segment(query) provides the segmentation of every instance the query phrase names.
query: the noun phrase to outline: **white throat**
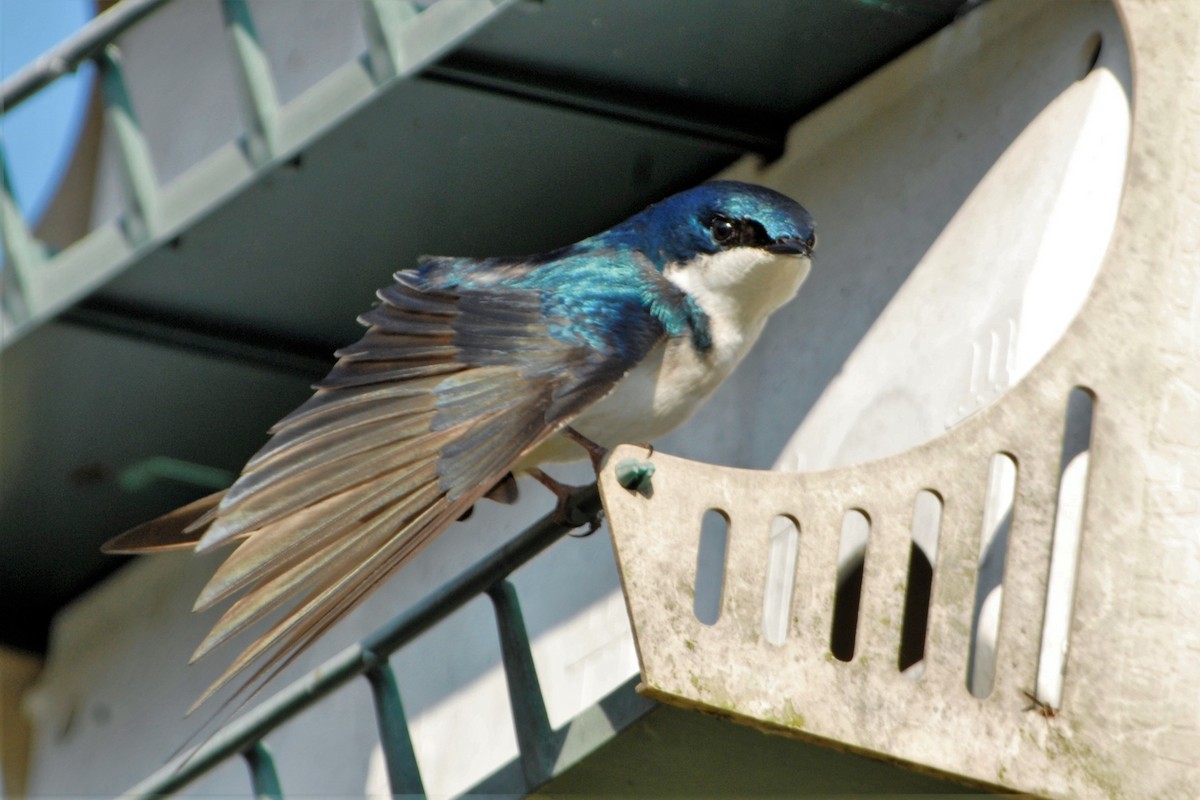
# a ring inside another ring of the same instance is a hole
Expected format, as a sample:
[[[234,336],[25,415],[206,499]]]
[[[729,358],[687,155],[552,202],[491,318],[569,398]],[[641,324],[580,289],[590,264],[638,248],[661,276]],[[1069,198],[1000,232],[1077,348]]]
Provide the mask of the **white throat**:
[[[807,257],[773,255],[764,251],[741,248],[690,261],[686,267],[668,266],[663,275],[693,298],[708,318],[712,347],[704,353],[696,349],[689,331],[663,342],[617,384],[610,394],[582,412],[571,425],[596,443],[610,447],[622,442],[649,442],[673,430],[692,414],[730,374],[760,335],[769,316],[792,298],[809,273],[811,262]],[[555,436],[524,457],[514,469],[518,471],[543,462],[578,460],[585,452],[562,436]]]
[[[755,248],[738,248],[691,260],[685,265],[667,265],[663,275],[691,297],[707,315],[711,327],[716,360],[732,357],[731,369],[757,339],[770,315],[792,299],[809,273],[812,264],[808,257],[777,255]]]

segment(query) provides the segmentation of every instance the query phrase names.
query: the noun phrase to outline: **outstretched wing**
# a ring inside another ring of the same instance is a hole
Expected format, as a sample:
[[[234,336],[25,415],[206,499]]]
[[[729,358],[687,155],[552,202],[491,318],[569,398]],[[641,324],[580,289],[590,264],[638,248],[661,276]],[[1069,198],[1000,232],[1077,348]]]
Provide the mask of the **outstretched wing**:
[[[649,313],[622,308],[623,324],[639,346],[617,355],[592,336],[577,336],[559,301],[544,290],[510,285],[445,283],[427,270],[398,272],[395,284],[379,292],[380,304],[360,319],[369,329],[359,342],[338,352],[338,362],[310,400],[277,424],[267,445],[251,459],[219,504],[190,526],[193,531],[208,526],[196,549],[204,551],[238,538],[243,540],[217,571],[196,602],[197,611],[240,594],[196,650],[194,661],[280,607],[286,609],[266,632],[250,643],[196,705],[253,664],[258,664],[243,686],[262,685],[461,515],[510,470],[514,462],[603,395],[664,335],[661,324]]]

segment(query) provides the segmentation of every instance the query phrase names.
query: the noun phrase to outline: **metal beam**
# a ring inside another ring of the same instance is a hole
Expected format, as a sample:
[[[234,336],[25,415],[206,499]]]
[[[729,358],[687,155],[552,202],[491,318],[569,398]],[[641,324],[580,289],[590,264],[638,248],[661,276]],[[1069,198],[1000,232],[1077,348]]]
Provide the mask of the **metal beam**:
[[[77,32],[23,68],[0,86],[0,110],[7,112],[49,84],[66,74],[73,72],[84,62],[96,56],[116,37],[170,0],[124,0],[97,17]]]

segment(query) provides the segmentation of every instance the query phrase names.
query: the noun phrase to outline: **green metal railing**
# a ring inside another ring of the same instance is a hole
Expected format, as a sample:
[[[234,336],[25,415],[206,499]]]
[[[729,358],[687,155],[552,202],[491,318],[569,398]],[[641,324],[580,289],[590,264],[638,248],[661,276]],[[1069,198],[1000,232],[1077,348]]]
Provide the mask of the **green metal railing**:
[[[550,514],[379,629],[225,727],[192,752],[166,765],[121,797],[126,798],[152,798],[180,790],[232,756],[240,755],[249,767],[252,791],[256,797],[282,797],[281,784],[264,738],[277,727],[355,678],[365,677],[372,692],[379,736],[392,793],[422,795],[424,790],[397,685],[389,663],[390,655],[479,595],[487,593],[494,608],[518,748],[521,772],[526,791],[532,791],[550,779],[563,764],[564,732],[552,730],[530,650],[530,643],[517,596],[507,576],[573,529]],[[597,519],[602,506],[595,485],[577,490],[568,501],[570,521],[587,524]]]
[[[222,148],[166,186],[159,186],[150,149],[125,83],[120,52],[112,41],[170,0],[123,0],[0,86],[0,114],[11,110],[46,86],[90,61],[97,66],[105,123],[116,147],[126,210],[116,222],[93,229],[58,253],[37,239],[15,202],[6,154],[0,145],[0,227],[5,263],[0,278],[0,349],[88,294],[140,258],[175,237],[216,206],[244,189],[267,171],[288,159],[382,90],[428,65],[514,0],[439,0],[433,3],[404,0],[362,0],[358,6],[368,44],[364,58],[352,60],[327,77],[325,90],[311,89],[285,105],[280,104],[271,70],[246,0],[222,0],[224,23],[235,68],[234,86],[245,129],[240,141]]]

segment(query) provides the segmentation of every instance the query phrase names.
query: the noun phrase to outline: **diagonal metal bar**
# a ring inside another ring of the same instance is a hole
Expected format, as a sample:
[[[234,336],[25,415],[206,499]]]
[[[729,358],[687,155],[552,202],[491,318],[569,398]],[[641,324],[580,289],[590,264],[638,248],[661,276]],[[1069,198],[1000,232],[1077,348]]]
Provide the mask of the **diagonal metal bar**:
[[[282,800],[282,793],[281,786],[270,750],[261,742],[256,742],[242,753],[250,771],[252,787],[256,800]]]
[[[30,307],[37,304],[35,270],[44,262],[46,254],[45,246],[35,238],[29,229],[17,203],[8,168],[7,156],[0,140],[0,238],[3,242],[4,268],[0,275],[0,294],[9,322],[18,322],[27,317]]]
[[[557,748],[532,656],[529,640],[515,588],[506,578],[490,587],[487,592],[493,603],[498,627],[503,661],[523,774],[528,786],[536,787],[552,775]]]
[[[367,53],[372,76],[377,84],[400,75],[403,59],[396,33],[399,28],[419,13],[417,5],[409,0],[363,0],[363,21],[368,47]]]
[[[7,112],[43,88],[64,75],[73,72],[82,63],[96,56],[116,37],[146,16],[172,0],[123,0],[90,22],[83,28],[17,72],[0,87],[0,112]]]
[[[436,2],[425,6],[417,13],[411,13],[395,0],[369,0],[365,19],[368,40],[376,49],[377,56],[386,55],[387,65],[398,75],[407,75],[427,66],[467,36],[473,28],[489,19],[499,10],[513,4],[516,0],[455,0],[451,2]],[[377,73],[372,73],[377,83],[385,80]],[[415,12],[418,4],[406,3]],[[386,53],[377,52],[380,46]]]
[[[358,643],[337,654],[316,670],[283,689],[260,705],[223,728],[197,749],[169,763],[124,794],[122,798],[153,798],[181,789],[229,757],[243,752],[276,728],[346,683],[378,667],[393,652],[423,633],[544,550],[570,530],[552,512],[408,610]],[[595,484],[577,490],[568,499],[569,514],[575,510],[586,519],[595,519],[602,508]]]
[[[381,745],[386,765],[390,790],[393,796],[425,796],[425,791],[397,685],[390,665],[386,661],[366,673],[372,692]]]
[[[264,164],[277,154],[279,147],[279,104],[269,62],[261,44],[246,0],[223,0],[222,9],[237,67],[237,86],[239,106],[246,127],[245,138],[247,153],[253,163]]]
[[[133,245],[143,244],[161,229],[159,218],[158,188],[149,145],[138,121],[122,74],[120,53],[116,45],[108,45],[98,58],[101,88],[104,96],[104,117],[114,135],[121,164],[121,178],[130,207],[124,218],[126,236]]]

